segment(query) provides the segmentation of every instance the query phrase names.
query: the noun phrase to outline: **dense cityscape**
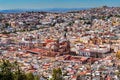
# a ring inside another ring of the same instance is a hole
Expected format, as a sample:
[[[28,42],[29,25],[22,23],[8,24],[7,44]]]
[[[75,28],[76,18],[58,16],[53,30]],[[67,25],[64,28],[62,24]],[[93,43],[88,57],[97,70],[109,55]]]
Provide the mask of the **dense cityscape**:
[[[103,7],[87,9],[88,10],[72,11],[64,13],[46,12],[34,12],[12,13],[0,13],[0,60],[2,61],[3,59],[8,60],[12,63],[16,61],[17,61],[18,64],[21,70],[27,73],[29,72],[39,76],[40,80],[58,80],[56,79],[51,79],[53,76],[53,69],[61,69],[62,73],[61,74],[62,79],[58,79],[61,80],[120,80],[120,25],[120,7],[111,7],[103,6]]]

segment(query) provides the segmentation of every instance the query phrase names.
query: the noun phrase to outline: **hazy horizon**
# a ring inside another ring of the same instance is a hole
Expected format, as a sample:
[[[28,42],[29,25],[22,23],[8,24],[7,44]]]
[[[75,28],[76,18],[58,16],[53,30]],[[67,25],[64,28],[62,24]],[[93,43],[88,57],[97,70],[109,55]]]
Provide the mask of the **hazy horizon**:
[[[50,9],[55,8],[87,8],[100,7],[105,5],[111,7],[120,7],[120,0],[68,0],[70,1],[66,0],[36,0],[32,1],[28,0],[18,0],[20,1],[16,0],[0,0],[0,10],[13,9],[45,9],[52,8]]]

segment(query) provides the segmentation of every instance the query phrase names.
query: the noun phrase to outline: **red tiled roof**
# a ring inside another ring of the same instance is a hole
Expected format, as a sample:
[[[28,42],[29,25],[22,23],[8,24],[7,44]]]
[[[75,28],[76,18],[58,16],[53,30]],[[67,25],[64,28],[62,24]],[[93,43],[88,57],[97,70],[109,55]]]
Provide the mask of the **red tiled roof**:
[[[54,40],[50,39],[46,39],[45,42],[46,43],[54,42]]]
[[[48,50],[42,49],[35,48],[27,51],[38,53],[43,53],[47,51]]]

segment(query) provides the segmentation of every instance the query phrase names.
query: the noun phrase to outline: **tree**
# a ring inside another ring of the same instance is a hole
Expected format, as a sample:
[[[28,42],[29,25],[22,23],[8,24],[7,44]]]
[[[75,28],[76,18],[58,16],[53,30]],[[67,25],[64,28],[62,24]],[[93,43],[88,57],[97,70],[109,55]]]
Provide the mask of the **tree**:
[[[14,80],[26,80],[26,75],[20,68],[16,60],[12,65],[13,65],[14,70],[13,75],[14,73]]]
[[[38,75],[34,75],[34,80],[39,80],[39,76]]]
[[[9,60],[2,60],[0,63],[0,80],[39,80],[39,77],[37,75],[35,76],[31,73],[26,74],[25,72],[21,70],[16,60],[14,63],[10,63]]]
[[[12,70],[12,66],[8,60],[2,60],[2,62],[0,66],[0,70],[1,68],[0,73],[0,80],[13,80],[14,79],[13,74],[11,68]]]
[[[11,25],[9,23],[5,23],[5,28],[6,28]]]
[[[49,80],[63,80],[62,74],[62,70],[59,68],[55,69],[53,69],[52,78]]]
[[[14,74],[14,80],[26,80],[27,78],[26,79],[26,74],[20,70],[19,66],[18,68],[19,69],[15,71]]]
[[[27,80],[34,80],[34,75],[32,73],[28,73],[26,74]]]

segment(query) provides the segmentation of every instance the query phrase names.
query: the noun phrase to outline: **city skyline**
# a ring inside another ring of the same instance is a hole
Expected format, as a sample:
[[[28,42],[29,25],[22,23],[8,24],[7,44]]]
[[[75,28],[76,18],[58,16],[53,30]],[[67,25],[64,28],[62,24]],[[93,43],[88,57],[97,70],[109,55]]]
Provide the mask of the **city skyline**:
[[[86,8],[99,7],[104,5],[112,7],[120,7],[120,0],[36,0],[32,1],[28,0],[19,0],[21,1],[15,0],[0,0],[0,9],[39,9],[54,8]]]

